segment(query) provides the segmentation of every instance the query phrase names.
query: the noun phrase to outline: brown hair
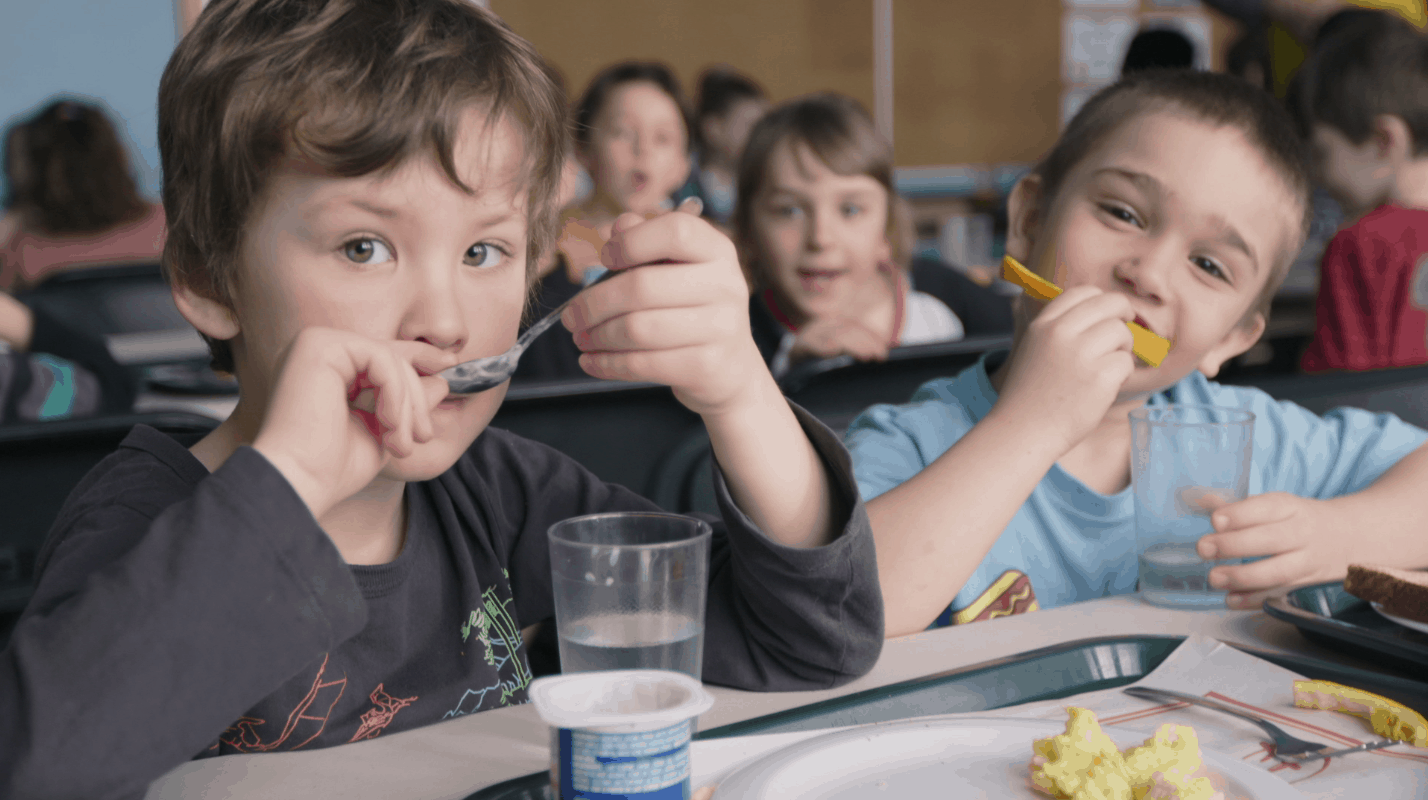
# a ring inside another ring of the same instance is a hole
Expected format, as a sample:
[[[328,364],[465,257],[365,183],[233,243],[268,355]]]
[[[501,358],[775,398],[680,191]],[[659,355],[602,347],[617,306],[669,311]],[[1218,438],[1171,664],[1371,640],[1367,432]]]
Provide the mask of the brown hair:
[[[854,99],[837,93],[827,92],[807,95],[784,102],[765,114],[753,128],[740,160],[737,184],[737,201],[732,220],[737,242],[746,268],[755,282],[759,281],[761,270],[753,223],[754,207],[764,189],[773,153],[785,141],[791,146],[803,144],[832,171],[840,175],[865,175],[878,181],[888,193],[887,235],[895,265],[904,269],[908,266],[912,245],[910,216],[893,185],[893,147],[877,130],[866,110]]]
[[[1050,209],[1067,175],[1127,121],[1156,111],[1173,111],[1212,125],[1232,127],[1242,132],[1301,204],[1299,243],[1303,242],[1312,219],[1311,195],[1307,149],[1284,108],[1270,93],[1239,78],[1224,74],[1184,70],[1150,70],[1132,74],[1093,96],[1072,119],[1049,154],[1032,171],[1041,178],[1040,208]],[[1281,253],[1252,310],[1268,316],[1270,303],[1292,264],[1300,245],[1296,243],[1288,252]]]
[[[554,201],[568,144],[565,102],[537,52],[493,14],[466,0],[217,0],[207,6],[168,62],[159,90],[159,140],[169,233],[162,261],[171,279],[203,296],[230,305],[244,227],[282,155],[298,153],[335,176],[354,177],[388,169],[421,152],[432,153],[453,184],[470,191],[459,179],[452,155],[462,112],[476,103],[487,108],[491,122],[509,116],[522,129],[529,189],[527,270],[531,272],[554,240],[558,216]],[[232,370],[232,356],[226,342],[208,340],[216,369]]]
[[[1398,15],[1374,11],[1364,11],[1340,22],[1333,30],[1325,31],[1320,42],[1292,80],[1288,99],[1304,136],[1311,136],[1315,125],[1321,123],[1338,130],[1354,144],[1364,144],[1372,134],[1374,119],[1382,114],[1401,117],[1412,134],[1414,154],[1421,155],[1428,151],[1428,42]]]
[[[130,173],[129,159],[113,125],[101,109],[91,104],[62,99],[48,105],[30,119],[12,126],[6,135],[4,150],[8,191],[4,207],[23,215],[25,227],[52,234],[97,233],[140,218],[149,210]]]

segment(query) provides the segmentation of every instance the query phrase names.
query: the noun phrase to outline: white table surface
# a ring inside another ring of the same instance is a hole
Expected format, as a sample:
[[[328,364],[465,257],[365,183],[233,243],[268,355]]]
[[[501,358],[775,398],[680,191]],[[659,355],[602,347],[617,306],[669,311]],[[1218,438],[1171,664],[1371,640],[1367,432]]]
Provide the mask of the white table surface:
[[[463,798],[480,788],[549,768],[548,730],[528,704],[470,715],[427,727],[322,750],[219,757],[186,763],[152,784],[148,800],[176,798],[260,798],[438,800]],[[1258,611],[1196,611],[1164,609],[1148,605],[1130,594],[962,626],[956,626],[888,640],[873,672],[839,689],[801,692],[756,693],[709,686],[717,701],[712,710],[699,719],[699,728],[706,729],[864,690],[1081,639],[1107,636],[1204,634],[1228,642],[1271,651],[1293,653],[1372,670],[1374,665],[1307,642],[1294,627]]]

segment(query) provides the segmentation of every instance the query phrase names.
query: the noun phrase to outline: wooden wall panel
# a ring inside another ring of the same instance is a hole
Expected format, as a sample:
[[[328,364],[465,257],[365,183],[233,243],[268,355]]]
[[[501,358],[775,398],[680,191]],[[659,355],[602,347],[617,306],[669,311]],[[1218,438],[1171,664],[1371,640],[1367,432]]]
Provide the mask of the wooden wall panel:
[[[898,161],[901,165],[979,163],[1033,160],[1055,141],[1060,92],[1060,55],[1061,3],[1045,0],[999,0],[995,2],[951,3],[940,0],[894,0],[894,131]]]
[[[809,91],[829,89],[845,92],[873,109],[873,0],[491,0],[491,7],[565,72],[572,97],[577,97],[593,74],[608,63],[629,58],[661,59],[672,65],[690,93],[699,70],[712,63],[727,63],[758,78],[776,101]],[[1035,161],[1055,142],[1059,122],[1062,3],[1057,0],[894,0],[894,129],[898,165],[983,164]],[[1235,28],[1211,12],[1214,65],[1219,68]],[[1142,1],[1142,11],[1156,10],[1149,0]]]
[[[572,98],[577,97],[596,71],[613,62],[633,58],[663,60],[673,67],[692,96],[698,72],[707,65],[724,62],[757,78],[776,100],[815,90],[844,91],[872,108],[872,0],[598,0],[492,0],[491,8],[565,72]]]

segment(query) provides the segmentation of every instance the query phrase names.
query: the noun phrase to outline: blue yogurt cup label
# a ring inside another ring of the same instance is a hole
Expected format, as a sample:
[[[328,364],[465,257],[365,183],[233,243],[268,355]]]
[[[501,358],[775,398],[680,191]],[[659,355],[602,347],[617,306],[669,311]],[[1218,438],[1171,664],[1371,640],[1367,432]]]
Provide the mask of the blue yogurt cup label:
[[[630,800],[686,800],[690,793],[689,747],[693,720],[685,720],[676,724],[652,730],[623,733],[594,730],[561,728],[553,729],[553,750],[557,755],[554,778],[562,800],[604,800],[618,798]]]

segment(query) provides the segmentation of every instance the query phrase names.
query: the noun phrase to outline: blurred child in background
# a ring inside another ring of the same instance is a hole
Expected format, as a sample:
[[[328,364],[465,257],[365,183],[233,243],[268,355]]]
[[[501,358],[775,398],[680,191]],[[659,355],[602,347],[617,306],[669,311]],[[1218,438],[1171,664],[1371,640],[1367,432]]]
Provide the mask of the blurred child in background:
[[[694,128],[699,143],[698,166],[696,173],[697,193],[704,205],[704,216],[722,226],[730,225],[735,205],[737,174],[739,159],[753,126],[769,107],[765,91],[751,79],[727,67],[714,67],[704,71],[700,77]]]
[[[1301,69],[1291,90],[1292,106],[1313,146],[1319,179],[1355,221],[1332,238],[1322,257],[1314,337],[1301,362],[1306,371],[1363,370],[1428,363],[1428,41],[1396,17],[1376,12],[1325,37]]]
[[[750,313],[756,340],[777,377],[802,360],[847,356],[860,360],[882,359],[893,346],[956,340],[968,334],[1011,331],[1008,300],[937,264],[929,265],[960,285],[941,299],[917,290],[909,276],[910,231],[905,210],[893,187],[891,148],[860,104],[845,96],[829,93],[796,98],[774,108],[755,125],[741,160],[734,227],[746,269],[755,284]]]
[[[647,214],[673,208],[673,194],[684,185],[690,174],[690,130],[680,85],[668,66],[653,62],[621,62],[598,73],[573,111],[575,154],[589,174],[594,187],[581,203],[565,210],[555,257],[543,264],[536,313],[559,305],[604,271],[600,261],[600,249],[611,234],[613,219],[625,212]],[[515,381],[581,379],[588,377],[578,364],[580,353],[565,330],[553,329],[539,337],[524,354],[514,377]]]
[[[115,361],[101,338],[78,329],[48,313],[32,309],[8,294],[0,291],[0,424],[56,420],[126,412],[132,409],[137,381]]]
[[[12,127],[5,138],[4,161],[8,186],[0,228],[0,289],[12,291],[27,288],[55,271],[134,261],[158,261],[165,237],[163,208],[142,199],[131,174],[128,157],[112,124],[98,107],[71,100],[52,102],[33,117]]]

